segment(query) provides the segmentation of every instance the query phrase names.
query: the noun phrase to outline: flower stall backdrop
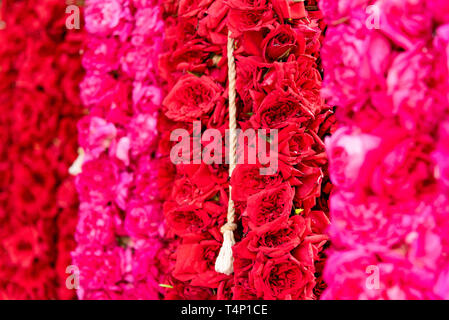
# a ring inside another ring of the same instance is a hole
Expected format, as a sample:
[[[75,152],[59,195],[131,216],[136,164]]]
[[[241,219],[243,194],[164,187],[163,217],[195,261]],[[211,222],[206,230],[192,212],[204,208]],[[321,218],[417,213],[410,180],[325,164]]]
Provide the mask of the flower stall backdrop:
[[[449,196],[449,5],[447,1],[393,0],[40,0],[20,1],[0,0],[0,299],[203,299],[207,300],[428,299],[449,299]],[[266,147],[274,146],[268,153],[276,158],[275,172],[267,174]],[[234,122],[245,137],[234,140]],[[254,162],[249,160],[254,147],[258,153]],[[233,141],[237,141],[236,154],[231,154]]]
[[[71,263],[70,251],[75,247],[73,235],[77,219],[77,196],[73,181],[67,171],[76,156],[76,121],[83,114],[78,87],[83,75],[80,54],[83,30],[66,30],[65,4],[58,0],[18,1],[2,0],[1,4],[0,21],[0,134],[1,138],[0,151],[0,299],[69,299],[74,297],[75,292],[66,288],[66,269]]]

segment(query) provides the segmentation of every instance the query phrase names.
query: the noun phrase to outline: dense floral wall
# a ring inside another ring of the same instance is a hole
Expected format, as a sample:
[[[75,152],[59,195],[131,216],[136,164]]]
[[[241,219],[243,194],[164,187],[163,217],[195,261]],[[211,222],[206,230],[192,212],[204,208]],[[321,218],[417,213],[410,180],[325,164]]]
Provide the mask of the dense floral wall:
[[[449,299],[449,218],[449,3],[444,0],[221,0],[0,0],[0,299],[257,299],[276,300],[359,299]],[[233,120],[234,109],[239,134],[235,169],[229,155],[229,129]]]

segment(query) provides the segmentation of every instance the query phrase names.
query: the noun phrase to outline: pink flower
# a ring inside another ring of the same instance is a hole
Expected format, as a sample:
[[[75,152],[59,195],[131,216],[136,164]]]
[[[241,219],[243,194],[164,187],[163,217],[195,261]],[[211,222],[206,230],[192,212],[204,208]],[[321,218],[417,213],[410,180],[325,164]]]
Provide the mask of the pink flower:
[[[117,212],[116,212],[110,207],[106,207],[99,205],[95,205],[88,203],[81,203],[79,210],[79,218],[75,238],[79,245],[84,245],[94,244],[98,246],[108,246],[115,243],[115,232],[120,220]]]
[[[392,113],[398,114],[404,126],[412,131],[415,126],[434,125],[444,111],[444,106],[438,103],[441,98],[439,93],[433,84],[433,62],[436,58],[432,51],[425,47],[419,46],[408,51],[398,54],[392,62],[387,79],[387,92],[391,96],[393,104]],[[423,123],[423,119],[427,120]]]
[[[79,275],[80,285],[83,290],[110,289],[114,288],[123,278],[125,270],[124,265],[126,253],[124,249],[119,247],[115,247],[111,250],[104,251],[98,248],[94,248],[78,247],[77,250],[72,253],[73,263],[74,265],[79,267]]]
[[[421,195],[435,190],[435,180],[433,174],[434,170],[431,161],[431,155],[426,153],[432,148],[430,143],[431,139],[430,137],[423,135],[413,138],[407,138],[395,144],[393,142],[393,148],[389,148],[386,144],[394,141],[393,137],[384,143],[382,149],[378,151],[378,159],[371,172],[367,173],[369,177],[371,190],[380,197],[402,199],[417,198]],[[395,137],[399,136],[395,133]],[[385,136],[383,140],[387,140]]]
[[[449,23],[449,3],[445,0],[435,0],[430,3],[429,8],[433,14],[434,15],[434,19],[443,24],[444,23]]]
[[[435,294],[437,295],[439,299],[449,300],[449,265],[448,265],[440,271],[438,278],[435,285],[434,290]]]
[[[122,8],[121,4],[119,0],[88,0],[86,3],[85,18],[86,24],[86,28],[91,34],[105,35],[109,33],[119,24],[121,16]]]
[[[433,154],[433,157],[436,163],[436,175],[440,183],[445,190],[449,189],[449,164],[447,160],[449,156],[449,121],[445,120],[447,121],[442,122],[440,126],[439,135],[439,139],[437,147]]]
[[[79,267],[81,287],[77,291],[80,299],[159,299],[162,291],[159,280],[165,271],[160,265],[164,245],[161,240],[165,231],[161,221],[161,206],[158,194],[157,175],[157,118],[163,95],[156,76],[157,59],[161,45],[163,27],[159,2],[152,0],[86,0],[86,28],[89,33],[83,64],[87,70],[84,80],[81,84],[81,97],[90,114],[79,123],[79,140],[85,154],[81,172],[76,178],[76,186],[82,201],[76,235],[78,246],[73,255],[74,264]]]
[[[119,61],[118,60],[118,48],[119,42],[114,38],[102,38],[92,37],[88,39],[86,51],[83,56],[82,63],[83,61],[83,67],[88,70],[98,70],[104,72],[109,72],[117,69]]]
[[[323,0],[319,0],[319,8],[323,11],[325,19],[331,22],[341,19],[349,18],[352,14],[360,12],[364,13],[367,6],[372,4],[376,2],[376,0]]]
[[[370,153],[380,146],[381,139],[376,136],[367,134],[359,133],[348,128],[344,127],[336,131],[332,137],[326,139],[326,144],[330,167],[330,176],[333,183],[344,190],[349,190],[356,186],[357,181],[360,179],[362,169],[366,160],[370,157]]]
[[[325,278],[328,284],[328,288],[322,296],[324,300],[330,299],[345,300],[349,299],[362,300],[376,300],[380,299],[397,300],[435,299],[432,289],[435,280],[433,273],[412,265],[408,260],[395,253],[386,251],[375,251],[371,252],[364,249],[355,249],[355,250],[338,253],[334,252],[329,258],[325,272]]]
[[[449,168],[446,164],[449,154],[447,113],[449,109],[449,69],[448,58],[449,28],[441,24],[448,18],[443,16],[449,8],[443,1],[429,2],[418,0],[386,0],[370,1],[371,17],[366,16],[361,2],[341,0],[332,3],[322,0],[330,22],[323,54],[326,78],[322,96],[337,104],[338,116],[344,126],[325,142],[330,159],[329,174],[336,187],[330,199],[331,223],[329,230],[332,244],[325,270],[325,279],[329,285],[322,297],[326,299],[436,299],[447,298],[446,289],[448,258],[445,253],[449,247],[447,214],[449,205],[446,195],[449,185]],[[365,25],[379,13],[378,29]]]
[[[100,204],[104,204],[115,200],[116,192],[116,184],[119,178],[118,166],[112,161],[105,159],[96,159],[84,163],[82,169],[82,173],[76,177],[76,182],[81,201],[92,201]]]
[[[127,213],[125,220],[125,229],[131,236],[136,237],[148,237],[154,235],[158,233],[161,219],[161,213],[162,209],[160,203],[154,202],[156,203],[143,204],[139,202],[130,204],[128,208]]]
[[[432,22],[430,9],[428,8],[434,5],[426,1],[414,0],[379,0],[377,5],[380,13],[380,29],[390,37],[397,45],[401,46],[405,49],[412,49],[417,43],[426,42],[432,37]]]
[[[159,33],[163,31],[163,22],[160,18],[160,7],[148,7],[146,8],[137,10],[135,17],[136,22],[135,23],[135,28],[133,32],[135,34],[139,34],[148,36],[154,33]]]
[[[135,82],[134,85],[132,96],[133,101],[136,111],[144,113],[152,113],[158,109],[162,102],[162,93],[161,89],[155,86],[151,85],[147,85],[141,82]]]
[[[159,169],[158,166],[158,162],[149,156],[142,156],[139,160],[137,164],[137,170],[136,170],[133,188],[134,193],[133,196],[143,202],[148,201],[153,201],[158,199],[158,187],[157,174]]]
[[[123,55],[120,62],[123,70],[129,77],[134,78],[138,81],[145,79],[150,71],[155,68],[155,48],[151,46],[141,46],[137,47],[133,46],[130,46]]]
[[[117,134],[117,130],[113,124],[108,122],[101,118],[93,116],[94,117],[86,117],[79,121],[78,125],[79,137],[79,141],[80,145],[90,157],[96,158],[107,149],[115,138]]]
[[[330,199],[330,203],[332,222],[328,232],[332,239],[334,245],[338,248],[373,247],[386,246],[384,247],[398,246],[404,243],[407,236],[416,230],[417,226],[422,220],[417,217],[424,209],[420,202],[411,201],[406,203],[393,204],[389,204],[386,199],[380,199],[373,196],[364,198],[361,202],[355,202],[352,197],[342,193],[334,193]]]
[[[358,111],[365,101],[369,100],[368,89],[373,83],[371,81],[377,82],[379,78],[368,79],[370,76],[370,64],[372,63],[368,58],[369,52],[368,48],[370,43],[364,31],[365,26],[355,23],[337,25],[335,28],[329,28],[326,33],[325,44],[322,49],[323,64],[324,68],[327,72],[323,84],[321,95],[325,98],[332,104],[337,105],[341,108]],[[382,61],[385,63],[386,54],[385,50],[380,50],[383,46],[373,47],[373,52],[378,54],[375,61]],[[361,72],[369,82],[363,81],[360,76]],[[362,69],[361,65],[366,65]]]
[[[131,146],[131,153],[134,155],[143,153],[148,151],[150,147],[152,147],[156,141],[157,136],[156,133],[156,118],[154,114],[146,114],[142,113],[133,118],[129,126]]]
[[[81,91],[81,98],[84,105],[109,104],[112,95],[116,86],[116,81],[110,76],[106,74],[96,73],[89,73],[84,79],[80,85]]]
[[[120,209],[125,210],[127,206],[127,204],[129,200],[129,191],[131,184],[132,186],[133,178],[133,174],[126,172],[121,172],[120,177],[116,187],[116,195],[115,202],[118,206]]]

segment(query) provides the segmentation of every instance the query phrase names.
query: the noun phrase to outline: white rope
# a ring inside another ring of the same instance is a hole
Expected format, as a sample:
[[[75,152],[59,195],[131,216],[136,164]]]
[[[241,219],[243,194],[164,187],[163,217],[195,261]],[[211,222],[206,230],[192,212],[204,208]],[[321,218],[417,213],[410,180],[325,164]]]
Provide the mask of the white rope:
[[[229,177],[231,177],[236,164],[236,152],[237,138],[236,131],[237,127],[236,114],[236,88],[236,70],[234,56],[234,41],[231,37],[231,31],[228,32],[227,51],[228,62],[229,96],[229,130],[230,135],[229,160]],[[232,188],[229,184],[229,198],[227,218],[227,223],[221,227],[221,231],[223,235],[223,243],[218,256],[216,260],[215,267],[216,272],[228,275],[233,274],[233,261],[234,263],[232,247],[235,243],[234,232],[237,227],[234,221],[235,217],[235,212],[234,203],[231,198]]]

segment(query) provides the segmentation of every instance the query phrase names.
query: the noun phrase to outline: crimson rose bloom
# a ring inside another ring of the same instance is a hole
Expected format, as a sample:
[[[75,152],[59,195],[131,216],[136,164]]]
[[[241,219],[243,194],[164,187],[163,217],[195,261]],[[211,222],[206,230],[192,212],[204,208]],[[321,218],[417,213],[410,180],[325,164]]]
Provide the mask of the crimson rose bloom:
[[[183,236],[190,234],[198,234],[198,232],[204,231],[216,224],[219,217],[223,215],[225,211],[223,207],[212,202],[205,202],[202,206],[202,208],[184,207],[180,207],[174,202],[165,202],[163,208],[164,215],[168,225],[176,235]],[[223,217],[221,220],[224,221]]]
[[[195,236],[190,238],[178,247],[176,254],[176,264],[173,272],[173,276],[180,281],[191,281],[190,284],[194,286],[216,288],[219,282],[229,277],[225,275],[216,273],[214,269],[214,264],[221,245],[218,241],[214,240],[201,239],[201,236]]]
[[[268,187],[272,187],[279,186],[282,182],[282,178],[279,174],[273,175],[260,175],[260,167],[256,165],[246,164],[242,164],[236,166],[231,178],[232,192],[232,199],[235,201],[246,201],[248,197]]]
[[[313,272],[309,270],[298,262],[294,257],[288,254],[278,258],[267,258],[263,253],[259,253],[256,259],[254,266],[249,275],[250,282],[254,284],[257,296],[266,300],[272,300],[276,299],[280,300],[313,299],[313,288],[315,284],[314,276]]]
[[[253,1],[249,0],[231,0],[227,3],[231,7],[228,17],[228,26],[234,35],[238,35],[242,32],[249,31],[258,31],[265,27],[273,24],[274,20],[272,6],[267,0],[257,0]]]
[[[261,252],[270,257],[278,257],[290,252],[297,247],[301,243],[301,239],[306,235],[311,233],[310,224],[306,224],[305,218],[297,215],[289,219],[287,225],[278,225],[264,233],[259,233],[255,231],[250,231],[246,237],[242,241],[247,247],[249,251],[257,253]]]
[[[300,117],[306,115],[312,116],[311,111],[305,107],[306,101],[298,94],[291,91],[275,90],[277,91],[270,92],[263,100],[255,112],[251,119],[253,125],[257,128],[261,127],[266,128],[276,129],[284,127],[290,124],[293,118],[297,116]]]
[[[163,102],[163,105],[166,109],[165,115],[169,118],[176,121],[183,121],[190,122],[195,120],[210,112],[215,106],[220,97],[222,90],[210,77],[206,76],[198,77],[190,74],[181,78],[172,89]]]
[[[265,190],[264,190],[248,198],[247,210],[244,216],[248,216],[248,224],[251,229],[259,233],[267,232],[276,226],[285,225],[291,212],[294,192],[289,183],[285,183],[277,187]]]
[[[293,55],[298,56],[306,51],[305,50],[306,42],[303,33],[299,32],[295,32],[290,25],[278,25],[276,29],[272,30],[264,39],[262,43],[263,51],[263,55],[267,62],[272,62],[286,59],[288,57],[293,54]]]

